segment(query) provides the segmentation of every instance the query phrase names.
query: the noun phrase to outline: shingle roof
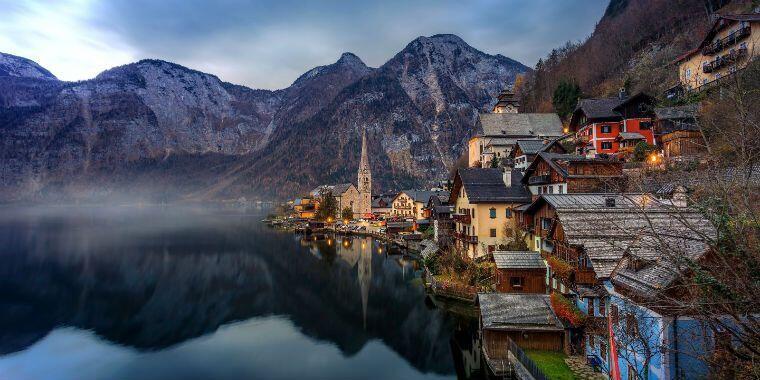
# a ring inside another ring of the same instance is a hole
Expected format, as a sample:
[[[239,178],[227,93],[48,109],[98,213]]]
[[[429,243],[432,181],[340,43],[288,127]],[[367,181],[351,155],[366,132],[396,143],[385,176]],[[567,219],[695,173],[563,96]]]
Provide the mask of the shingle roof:
[[[685,119],[692,119],[696,118],[698,110],[698,104],[691,104],[687,105],[672,107],[659,107],[654,109],[655,114],[658,119],[662,120]]]
[[[571,154],[551,153],[542,151],[537,154],[537,157],[539,157],[549,164],[555,171],[564,177],[570,177],[579,178],[583,177],[592,178],[618,177],[622,175],[622,163],[612,160],[597,158],[588,158],[583,156]],[[560,161],[571,163],[585,162],[590,163],[602,163],[614,165],[620,165],[621,171],[620,175],[576,175],[569,175],[565,167],[559,164]],[[540,160],[536,158],[525,171],[525,176],[522,180],[527,181],[527,179],[534,170]]]
[[[332,190],[334,195],[340,195],[347,191],[350,187],[354,186],[353,184],[349,183],[343,183],[345,184],[341,184],[333,185]]]
[[[524,154],[536,154],[544,148],[548,144],[545,144],[543,139],[522,139],[516,141],[516,145],[521,149]]]
[[[521,136],[526,137],[537,136],[560,136],[564,133],[562,123],[558,115],[554,113],[484,113],[479,115],[479,122],[482,132],[486,136]]]
[[[621,132],[620,131],[619,136],[621,140],[643,140],[647,139],[641,134],[636,132]]]
[[[321,185],[311,190],[309,194],[314,197],[319,196],[323,190],[329,191],[335,196],[340,196],[352,186],[356,187],[351,183],[343,183],[345,184],[329,185]]]
[[[522,174],[515,170],[511,171],[511,177],[512,186],[508,187],[504,183],[502,170],[495,168],[469,168],[467,169],[460,169],[458,173],[467,196],[470,203],[484,203],[488,202],[503,203],[526,203],[531,201],[531,195],[527,188],[520,184],[522,178]]]
[[[371,207],[374,208],[380,208],[385,207],[390,208],[392,205],[392,198],[388,197],[377,197],[372,199],[372,203]],[[382,206],[380,203],[381,200],[385,202],[385,206]]]
[[[495,251],[493,254],[497,269],[545,269],[546,266],[542,258],[538,252],[530,251]]]
[[[560,331],[564,330],[564,326],[557,317],[551,307],[549,295],[539,294],[517,294],[495,293],[478,293],[478,300],[483,325],[485,329],[500,330],[529,330]]]
[[[598,98],[580,99],[576,107],[576,111],[580,110],[590,119],[602,119],[619,118],[622,116],[614,109],[624,101],[617,97],[613,98]]]
[[[699,213],[687,208],[676,208],[662,202],[650,202],[637,203],[641,200],[647,199],[645,195],[638,195],[629,203],[616,201],[616,207],[604,207],[595,202],[581,206],[564,201],[555,203],[560,206],[556,208],[556,214],[562,224],[563,231],[568,243],[574,246],[581,246],[590,260],[598,278],[609,278],[615,268],[628,250],[645,253],[639,245],[647,239],[656,238],[658,242],[670,241],[681,250],[706,252],[708,246],[704,237],[714,235],[714,230],[711,224]],[[648,255],[660,255],[664,252],[649,250]]]
[[[422,248],[420,252],[421,257],[426,258],[437,253],[438,249],[438,245],[432,240],[428,239],[425,239],[419,243],[420,247]]]

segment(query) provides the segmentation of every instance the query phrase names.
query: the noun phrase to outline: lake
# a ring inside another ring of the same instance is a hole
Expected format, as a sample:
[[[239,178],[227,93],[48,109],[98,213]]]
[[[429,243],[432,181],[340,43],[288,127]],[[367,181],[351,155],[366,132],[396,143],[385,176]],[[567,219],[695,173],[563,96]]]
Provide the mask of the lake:
[[[334,238],[319,240],[272,229],[259,222],[265,214],[263,210],[215,209],[204,207],[21,207],[0,207],[0,379],[18,380],[35,379],[361,379],[433,379],[480,378],[482,372],[475,321],[441,310],[425,295],[416,261],[396,255],[389,255],[383,244],[368,238]]]

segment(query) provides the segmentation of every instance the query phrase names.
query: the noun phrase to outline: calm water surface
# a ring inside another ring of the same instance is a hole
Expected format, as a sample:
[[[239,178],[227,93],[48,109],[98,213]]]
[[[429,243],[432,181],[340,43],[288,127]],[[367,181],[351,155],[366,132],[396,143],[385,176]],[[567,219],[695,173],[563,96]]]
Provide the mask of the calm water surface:
[[[262,211],[218,210],[198,207],[176,208],[100,207],[0,208],[0,379],[292,379],[443,379],[480,377],[482,365],[471,320],[437,309],[422,290],[416,263],[400,256],[388,256],[384,246],[370,238],[316,240],[270,229],[259,222]]]

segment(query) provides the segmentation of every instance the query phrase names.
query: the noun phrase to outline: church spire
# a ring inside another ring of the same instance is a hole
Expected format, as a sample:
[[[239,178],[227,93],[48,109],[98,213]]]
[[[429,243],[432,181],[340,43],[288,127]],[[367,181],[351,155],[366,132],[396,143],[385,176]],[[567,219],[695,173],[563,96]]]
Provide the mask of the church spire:
[[[366,133],[366,129],[362,133],[362,143],[361,156],[358,171],[358,178],[357,189],[359,193],[359,200],[358,209],[360,216],[365,217],[371,215],[371,190],[372,190],[370,166],[368,156],[368,151]]]
[[[359,168],[360,171],[365,170],[369,170],[369,166],[367,149],[366,130],[362,132],[362,141],[361,156]]]

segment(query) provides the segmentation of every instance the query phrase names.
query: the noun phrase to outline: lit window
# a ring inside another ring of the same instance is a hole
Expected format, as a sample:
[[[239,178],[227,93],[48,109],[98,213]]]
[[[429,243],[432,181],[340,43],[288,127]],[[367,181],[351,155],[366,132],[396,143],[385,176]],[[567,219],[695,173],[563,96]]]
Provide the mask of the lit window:
[[[611,125],[602,125],[601,129],[601,133],[611,133]]]

